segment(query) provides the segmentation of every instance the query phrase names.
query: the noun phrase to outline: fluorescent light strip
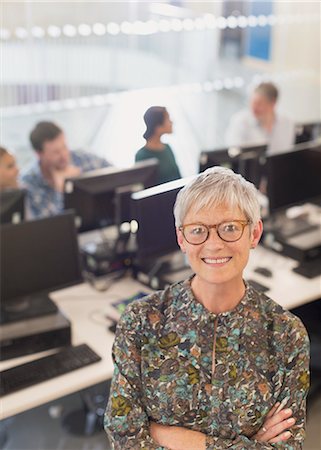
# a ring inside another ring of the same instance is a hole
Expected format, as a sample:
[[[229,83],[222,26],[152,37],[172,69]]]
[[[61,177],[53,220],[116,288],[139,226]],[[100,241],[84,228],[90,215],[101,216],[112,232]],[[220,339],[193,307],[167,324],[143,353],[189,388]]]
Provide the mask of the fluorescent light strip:
[[[204,14],[203,16],[194,18],[173,18],[143,21],[137,20],[133,22],[125,21],[119,24],[115,22],[110,22],[106,24],[98,23],[91,25],[83,23],[78,25],[77,27],[71,24],[66,24],[60,28],[55,25],[49,25],[46,31],[42,27],[36,26],[32,27],[30,31],[23,27],[17,27],[12,35],[8,29],[0,28],[0,40],[7,40],[15,37],[22,40],[32,36],[39,39],[48,36],[52,38],[59,38],[62,34],[70,38],[78,35],[87,37],[94,33],[97,36],[102,36],[107,33],[111,35],[115,36],[121,33],[129,35],[148,35],[159,33],[190,31],[197,31],[231,28],[229,29],[252,27],[261,27],[287,24],[310,23],[319,22],[321,18],[317,15],[309,14],[278,15],[280,16],[268,15],[231,16],[225,17],[221,16],[217,17],[212,14]]]

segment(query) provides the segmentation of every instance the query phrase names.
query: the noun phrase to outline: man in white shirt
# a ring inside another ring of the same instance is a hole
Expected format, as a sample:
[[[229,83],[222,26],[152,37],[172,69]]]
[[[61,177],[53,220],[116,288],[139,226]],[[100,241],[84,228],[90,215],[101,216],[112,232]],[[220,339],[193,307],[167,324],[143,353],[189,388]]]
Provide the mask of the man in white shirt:
[[[289,118],[280,115],[276,110],[276,105],[278,97],[278,91],[275,85],[269,82],[265,82],[258,85],[255,89],[251,97],[250,104],[250,110],[243,110],[235,114],[232,118],[225,136],[226,146],[242,146],[264,144],[268,144],[268,154],[276,153],[288,150],[295,144],[295,123]]]

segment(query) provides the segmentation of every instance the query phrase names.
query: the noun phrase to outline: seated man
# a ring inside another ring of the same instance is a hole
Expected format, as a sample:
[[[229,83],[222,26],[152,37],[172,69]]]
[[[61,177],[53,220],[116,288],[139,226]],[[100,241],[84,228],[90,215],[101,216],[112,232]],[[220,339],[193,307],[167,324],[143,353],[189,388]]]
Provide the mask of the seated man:
[[[22,180],[28,192],[27,197],[29,212],[32,218],[37,218],[49,216],[57,214],[63,211],[63,196],[64,182],[66,178],[75,177],[84,172],[110,166],[106,160],[95,155],[78,151],[70,151],[67,144],[63,130],[55,124],[51,122],[39,122],[35,127],[30,134],[30,139],[32,146],[37,153],[38,161],[31,166],[22,176]]]
[[[226,133],[225,140],[227,146],[243,146],[261,144],[268,144],[268,154],[275,153],[290,149],[295,142],[295,123],[290,119],[280,115],[276,110],[276,105],[278,97],[278,91],[275,85],[269,82],[265,82],[260,84],[255,88],[250,101],[250,110],[243,110],[235,114],[232,118]]]

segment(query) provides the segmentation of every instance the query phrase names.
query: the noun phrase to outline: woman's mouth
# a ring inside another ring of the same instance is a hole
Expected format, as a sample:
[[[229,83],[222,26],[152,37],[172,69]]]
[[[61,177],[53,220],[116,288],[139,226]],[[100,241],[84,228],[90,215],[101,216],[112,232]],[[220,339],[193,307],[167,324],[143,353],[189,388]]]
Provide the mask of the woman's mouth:
[[[233,258],[231,257],[224,257],[220,258],[202,258],[203,262],[207,263],[205,264],[216,265],[222,265],[228,262]]]

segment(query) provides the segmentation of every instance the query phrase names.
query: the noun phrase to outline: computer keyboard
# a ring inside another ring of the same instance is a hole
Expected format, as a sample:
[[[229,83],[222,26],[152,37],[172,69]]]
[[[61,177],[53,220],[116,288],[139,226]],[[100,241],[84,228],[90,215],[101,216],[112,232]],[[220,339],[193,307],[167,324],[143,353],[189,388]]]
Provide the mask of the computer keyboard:
[[[293,269],[293,271],[307,278],[311,279],[321,275],[321,258],[317,258],[312,260],[300,263],[300,265]]]
[[[62,349],[55,353],[21,365],[13,367],[4,371],[0,372],[0,395],[6,395],[11,393],[53,378],[94,363],[100,361],[101,357],[94,352],[87,344],[82,344],[77,346],[70,346]]]

